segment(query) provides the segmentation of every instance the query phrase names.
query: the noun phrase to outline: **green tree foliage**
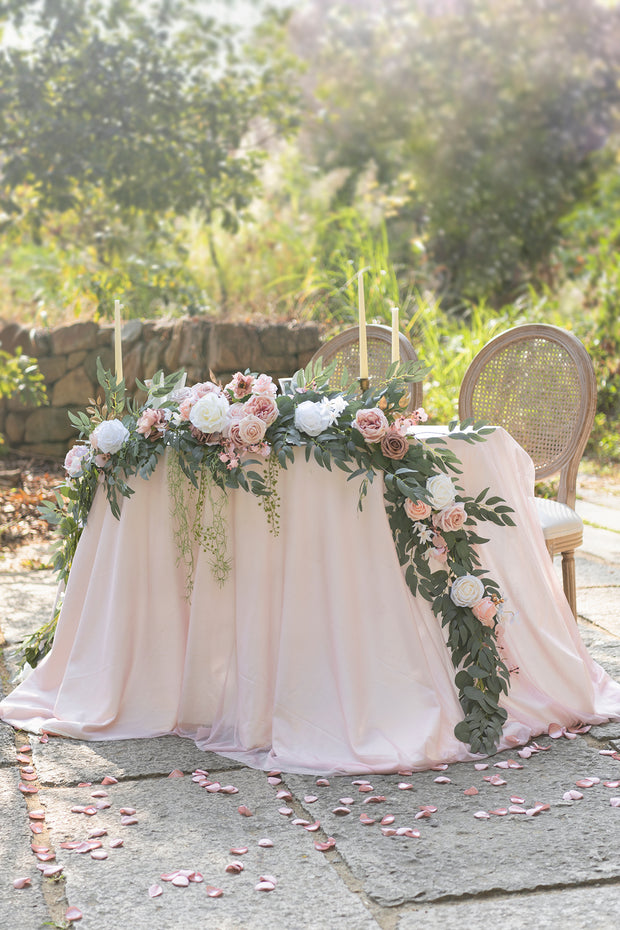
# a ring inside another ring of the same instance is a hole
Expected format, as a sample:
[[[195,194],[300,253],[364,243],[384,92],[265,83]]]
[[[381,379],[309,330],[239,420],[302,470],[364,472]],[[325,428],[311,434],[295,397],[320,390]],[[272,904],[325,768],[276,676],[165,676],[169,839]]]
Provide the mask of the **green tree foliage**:
[[[256,192],[260,169],[274,134],[291,131],[296,119],[294,60],[284,47],[284,18],[266,13],[250,47],[243,49],[231,26],[203,12],[206,4],[161,0],[145,12],[144,5],[126,0],[48,0],[31,11],[32,25],[38,37],[32,48],[4,47],[0,59],[0,154],[2,158],[0,205],[6,222],[27,218],[36,236],[49,211],[87,213],[96,199],[103,197],[105,211],[117,211],[129,228],[139,220],[149,222],[156,234],[158,219],[197,211],[209,225],[216,221],[233,230]],[[119,242],[102,227],[95,231],[100,262],[109,262]],[[213,238],[210,258],[219,266]],[[226,298],[226,280],[220,278],[222,300]]]
[[[384,205],[392,215],[391,229],[404,243],[421,240],[438,275],[436,281],[447,298],[489,296],[499,300],[513,294],[546,257],[557,238],[559,220],[587,193],[597,168],[597,156],[617,124],[620,95],[620,8],[605,8],[593,0],[369,0],[358,2],[314,0],[311,11],[298,29],[298,40],[312,66],[315,115],[308,138],[323,167],[347,166],[351,173],[342,195],[351,198],[358,178],[373,164]]]

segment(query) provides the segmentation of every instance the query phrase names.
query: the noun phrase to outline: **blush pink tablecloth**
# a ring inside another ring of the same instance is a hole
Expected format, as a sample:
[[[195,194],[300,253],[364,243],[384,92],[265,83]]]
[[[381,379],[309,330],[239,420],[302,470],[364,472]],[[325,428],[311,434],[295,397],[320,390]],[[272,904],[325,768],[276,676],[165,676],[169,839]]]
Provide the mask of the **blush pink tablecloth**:
[[[98,492],[74,561],[53,650],[40,665],[0,706],[0,716],[14,726],[91,740],[147,737],[175,733],[193,738],[198,745],[260,768],[313,773],[387,772],[473,758],[452,732],[462,715],[454,683],[454,670],[441,626],[424,600],[412,598],[398,563],[384,507],[380,477],[371,486],[362,514],[357,511],[358,483],[304,461],[302,454],[280,477],[280,532],[275,538],[255,497],[240,490],[227,495],[228,538],[233,570],[222,588],[215,583],[205,555],[198,554],[192,597],[186,601],[184,569],[179,568],[166,469],[162,464],[148,481],[135,480],[135,495],[123,504],[120,522],[113,518],[102,492]],[[450,440],[463,464],[462,486],[473,495],[489,486],[515,507],[517,528],[484,527],[483,565],[500,581],[512,618],[506,633],[507,648],[520,669],[504,702],[509,715],[501,748],[523,743],[546,730],[551,722],[567,725],[620,719],[620,687],[588,656],[548,556],[533,505],[533,467],[527,454],[500,428],[482,445]]]

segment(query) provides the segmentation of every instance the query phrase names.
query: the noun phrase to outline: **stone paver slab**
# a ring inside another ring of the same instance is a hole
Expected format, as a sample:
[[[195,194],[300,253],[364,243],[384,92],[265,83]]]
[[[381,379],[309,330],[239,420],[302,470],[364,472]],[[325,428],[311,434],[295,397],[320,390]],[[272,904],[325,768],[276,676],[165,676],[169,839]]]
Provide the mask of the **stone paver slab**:
[[[72,806],[89,804],[92,789],[78,787],[41,790],[58,862],[65,868],[67,902],[83,911],[80,929],[114,930],[131,925],[132,930],[168,930],[198,927],[208,930],[255,930],[311,927],[316,930],[377,930],[377,923],[355,894],[349,891],[330,864],[327,856],[313,848],[316,837],[277,813],[279,802],[264,773],[247,770],[227,773],[238,795],[211,794],[187,778],[125,781],[106,789],[111,807],[91,817],[69,811]],[[108,829],[101,841],[109,858],[96,862],[88,855],[60,849],[60,843],[70,839],[81,840],[97,828]],[[205,882],[176,888],[159,876],[180,869],[199,870]],[[277,883],[272,893],[254,890],[261,875],[275,876]],[[120,822],[120,807],[136,809],[137,824],[122,827]],[[205,889],[207,884],[224,889],[221,899],[209,899]],[[239,874],[228,874],[224,868],[233,861],[241,861],[245,869]],[[157,883],[164,889],[160,897],[149,899],[148,888]],[[125,845],[119,849],[109,848],[110,838],[121,837]],[[254,815],[246,818],[237,812],[240,804],[247,805]],[[248,846],[246,855],[232,855],[229,850],[236,846]],[[257,843],[267,837],[274,847],[262,849]]]
[[[583,588],[579,590],[577,607],[579,616],[583,617],[617,637],[620,637],[620,624],[619,593],[617,589],[601,588]]]
[[[225,771],[242,768],[241,764],[209,752],[200,751],[192,740],[175,736],[164,736],[160,738],[90,742],[51,737],[47,743],[41,743],[36,736],[31,741],[36,768],[42,784],[50,785],[75,784],[85,781],[99,782],[107,775],[125,779],[156,775],[167,776],[176,768],[187,773],[199,768],[209,771]]]
[[[553,748],[522,761],[522,770],[491,768],[476,772],[473,763],[453,765],[445,773],[425,772],[407,776],[371,776],[375,796],[386,796],[386,802],[363,804],[366,794],[360,793],[350,777],[331,778],[329,788],[314,788],[319,801],[306,805],[307,815],[320,820],[327,833],[336,839],[339,852],[368,895],[381,906],[437,900],[446,896],[505,891],[530,891],[538,887],[620,877],[620,850],[617,839],[620,828],[620,809],[610,807],[609,798],[620,795],[620,789],[606,789],[601,782],[620,778],[620,763],[598,753],[583,737],[574,741],[542,739]],[[523,797],[526,809],[539,802],[551,804],[551,810],[533,817],[517,813],[478,821],[473,815],[477,811],[510,807],[510,796]],[[362,812],[378,820],[388,813],[395,816],[393,827],[412,827],[420,831],[419,839],[381,836],[379,822],[367,827],[358,820]],[[562,801],[563,792],[575,787],[576,780],[588,776],[600,777],[601,785],[583,790],[584,800],[576,802]],[[338,817],[332,813],[342,795],[355,798],[350,816]],[[303,796],[309,783],[299,776],[287,776],[287,783],[296,795]],[[423,804],[439,808],[429,819],[414,819]],[[484,775],[501,774],[507,785],[494,786],[482,780]],[[469,798],[462,793],[473,785],[480,793]],[[451,784],[436,784],[435,777],[450,777]],[[412,790],[399,790],[398,782],[413,783]],[[521,762],[516,751],[509,756]],[[506,752],[496,759],[508,758]]]
[[[0,927],[7,930],[43,930],[49,917],[41,889],[42,877],[36,867],[36,861],[30,849],[31,834],[28,828],[26,804],[18,790],[18,772],[16,768],[0,770],[0,810],[2,814],[2,827],[0,831]],[[13,880],[20,877],[30,877],[32,886],[19,890],[14,889]]]
[[[398,921],[397,930],[461,930],[472,927],[500,927],[504,930],[522,930],[527,927],[538,930],[616,930],[618,923],[618,911],[620,899],[620,883],[593,887],[565,888],[553,891],[508,897],[483,899],[424,907],[410,911]]]

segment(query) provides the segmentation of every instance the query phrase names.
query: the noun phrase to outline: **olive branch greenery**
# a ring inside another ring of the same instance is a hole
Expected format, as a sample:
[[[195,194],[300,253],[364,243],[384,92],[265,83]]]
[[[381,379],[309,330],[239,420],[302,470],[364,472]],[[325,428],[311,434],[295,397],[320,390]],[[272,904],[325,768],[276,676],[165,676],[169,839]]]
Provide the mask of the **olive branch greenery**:
[[[458,606],[449,595],[454,580],[469,574],[481,580],[485,594],[501,605],[501,589],[481,564],[478,548],[486,542],[476,528],[487,521],[512,527],[511,508],[486,488],[473,498],[455,482],[456,501],[463,504],[467,517],[461,529],[442,533],[448,551],[443,567],[433,571],[419,525],[435,533],[432,515],[416,524],[403,508],[406,500],[431,504],[426,481],[439,473],[457,478],[461,472],[459,458],[440,435],[420,442],[412,438],[405,454],[399,460],[384,455],[379,442],[367,442],[355,425],[355,413],[362,408],[380,408],[391,424],[401,418],[403,398],[410,384],[426,372],[420,362],[392,363],[383,381],[359,395],[356,383],[333,388],[333,365],[323,370],[319,361],[294,375],[288,392],[277,397],[278,418],[264,433],[270,450],[266,462],[243,456],[233,468],[225,463],[218,442],[206,443],[178,417],[174,391],[183,372],[155,376],[151,385],[137,385],[148,394],[147,405],[165,405],[169,415],[166,426],[148,438],[135,431],[141,409],[125,398],[125,388],[98,364],[98,376],[105,400],[70,418],[85,440],[96,424],[106,418],[120,417],[130,436],[120,449],[98,465],[94,455],[84,457],[81,474],[56,491],[56,502],[42,505],[43,516],[58,527],[59,538],[53,563],[61,580],[67,581],[73,557],[99,483],[115,517],[119,518],[122,501],[133,493],[130,481],[137,477],[147,479],[167,452],[167,474],[180,563],[185,565],[188,597],[192,586],[198,545],[208,556],[215,579],[223,585],[231,568],[226,541],[226,493],[239,488],[258,497],[272,533],[277,534],[279,525],[278,473],[295,461],[295,448],[303,448],[307,462],[312,458],[321,468],[342,470],[350,481],[359,481],[359,509],[374,478],[381,476],[386,510],[400,564],[412,596],[424,598],[447,631],[447,643],[455,670],[455,683],[464,716],[455,728],[455,735],[475,752],[491,753],[497,746],[507,714],[499,702],[508,691],[510,674],[497,646],[496,628],[500,616],[489,626],[478,620],[471,607]],[[296,409],[301,401],[319,402],[342,396],[347,403],[342,412],[319,435],[310,436],[296,424]],[[55,619],[22,643],[24,661],[34,666],[52,645]],[[449,424],[450,436],[466,443],[482,442],[493,428],[468,421]]]

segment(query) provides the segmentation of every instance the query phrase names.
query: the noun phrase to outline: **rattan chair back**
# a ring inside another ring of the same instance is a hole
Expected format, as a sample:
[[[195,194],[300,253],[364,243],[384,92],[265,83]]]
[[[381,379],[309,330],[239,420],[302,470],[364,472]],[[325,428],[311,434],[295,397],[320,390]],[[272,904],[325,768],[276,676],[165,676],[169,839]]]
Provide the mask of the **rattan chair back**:
[[[359,328],[355,326],[342,332],[327,342],[313,355],[312,362],[321,359],[324,367],[335,361],[336,365],[331,381],[334,386],[355,381],[359,376]],[[391,344],[392,336],[390,327],[376,324],[366,326],[369,381],[371,387],[384,379],[391,362]],[[405,335],[400,332],[399,337],[400,358],[402,362],[419,360],[415,350]],[[411,397],[407,410],[410,412],[422,406],[423,398],[422,382],[414,382],[411,386]]]
[[[468,368],[462,384],[459,399],[459,412],[461,419],[473,417],[504,427],[529,454],[535,464],[536,480],[560,473],[558,500],[574,508],[577,471],[592,426],[596,408],[596,381],[590,357],[582,344],[572,333],[548,324],[527,324],[513,328],[491,340],[476,356]]]

